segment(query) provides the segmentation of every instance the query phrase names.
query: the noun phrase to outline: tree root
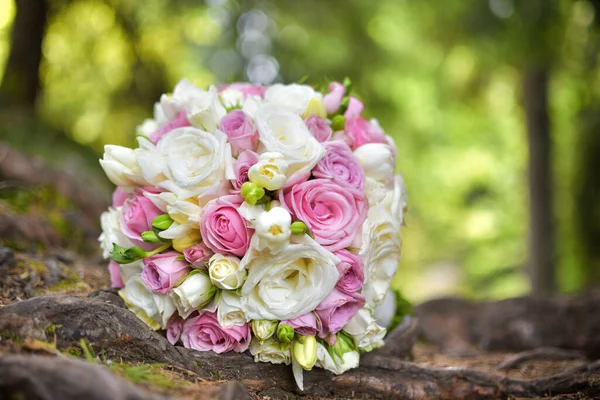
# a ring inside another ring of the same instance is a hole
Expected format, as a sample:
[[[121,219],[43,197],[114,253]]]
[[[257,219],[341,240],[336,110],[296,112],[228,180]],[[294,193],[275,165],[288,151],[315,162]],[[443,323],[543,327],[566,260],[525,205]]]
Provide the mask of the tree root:
[[[467,368],[433,367],[404,361],[395,338],[411,339],[412,324],[406,325],[399,331],[390,334],[388,344],[376,353],[364,355],[360,367],[337,376],[319,369],[305,373],[305,392],[300,392],[296,387],[289,366],[255,363],[249,354],[200,352],[170,345],[163,336],[153,331],[122,306],[120,299],[109,291],[96,292],[96,298],[83,298],[65,295],[40,297],[12,304],[0,309],[0,334],[10,337],[28,337],[46,341],[56,341],[58,349],[75,345],[83,338],[97,351],[102,351],[106,357],[131,361],[167,364],[190,371],[207,380],[239,380],[249,389],[256,392],[270,391],[275,389],[318,397],[345,397],[405,399],[499,398],[510,396],[520,397],[579,392],[588,395],[600,394],[600,362],[577,366],[556,375],[531,380],[508,377]]]
[[[560,348],[546,347],[542,347],[536,349],[523,352],[514,355],[507,358],[496,367],[499,370],[507,370],[517,368],[524,363],[534,360],[541,359],[557,361],[570,360],[577,360],[586,361],[586,358],[583,353],[579,351],[559,349]]]

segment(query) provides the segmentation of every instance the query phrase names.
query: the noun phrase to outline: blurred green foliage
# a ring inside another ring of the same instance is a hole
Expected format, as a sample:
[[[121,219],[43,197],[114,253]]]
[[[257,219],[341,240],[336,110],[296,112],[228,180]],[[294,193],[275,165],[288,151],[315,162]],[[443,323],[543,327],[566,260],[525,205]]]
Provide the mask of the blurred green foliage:
[[[311,85],[350,76],[369,116],[378,118],[386,131],[395,138],[398,148],[398,169],[403,172],[409,194],[409,212],[404,233],[403,258],[394,285],[412,300],[448,293],[479,297],[503,297],[527,293],[529,285],[524,267],[527,257],[527,144],[520,88],[520,69],[532,56],[551,66],[551,115],[553,128],[558,256],[560,289],[568,292],[582,288],[580,257],[573,226],[573,178],[576,171],[576,142],[579,113],[586,98],[600,95],[600,70],[590,71],[585,66],[586,50],[593,37],[594,9],[590,1],[447,0],[243,1],[212,0],[207,2],[154,0],[82,0],[66,2],[54,1],[44,41],[41,71],[42,90],[36,113],[52,127],[100,153],[103,143],[133,145],[136,125],[151,114],[154,101],[184,76],[201,86],[226,80],[245,79],[252,57],[262,54],[275,66],[276,80],[291,82],[306,78]],[[10,25],[16,8],[12,0],[1,0],[0,5],[0,75],[9,50]],[[263,35],[251,38],[252,31],[241,31],[250,23]],[[550,2],[556,12],[542,24],[540,15],[551,11]]]

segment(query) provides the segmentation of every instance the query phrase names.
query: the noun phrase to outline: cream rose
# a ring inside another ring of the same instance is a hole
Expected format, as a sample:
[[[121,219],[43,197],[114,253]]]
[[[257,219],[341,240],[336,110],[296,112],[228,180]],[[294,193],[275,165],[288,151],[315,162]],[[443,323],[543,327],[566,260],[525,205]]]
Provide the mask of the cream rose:
[[[185,319],[195,310],[208,304],[213,297],[217,289],[212,283],[206,272],[202,270],[196,269],[189,274],[179,286],[173,289],[171,295],[180,316]]]
[[[358,367],[360,358],[358,351],[348,351],[339,356],[333,352],[329,353],[324,345],[318,342],[317,347],[317,362],[315,365],[338,375],[350,369]]]
[[[240,265],[240,260],[234,256],[227,256],[220,254],[214,254],[210,259],[208,263],[208,268],[210,279],[214,285],[221,289],[232,290],[239,288],[244,282],[248,272]]]
[[[240,295],[234,291],[221,291],[219,294],[217,316],[218,321],[221,326],[225,328],[229,328],[233,326],[242,326],[248,321],[244,312],[241,307]]]
[[[164,135],[156,147],[153,157],[145,157],[139,162],[142,169],[149,171],[156,170],[158,165],[162,169],[158,179],[156,185],[171,192],[182,200],[197,196],[216,196],[223,192],[228,184],[227,179],[234,179],[230,144],[226,143],[227,137],[220,132],[211,133],[191,127],[184,127],[175,129]],[[164,179],[160,180],[161,175]]]
[[[292,243],[277,254],[273,254],[268,251],[259,252],[250,250],[242,260],[241,266],[249,270],[248,278],[242,288],[242,305],[249,319],[272,319],[283,320],[292,319],[315,309],[318,304],[332,291],[338,279],[339,275],[335,266],[340,261],[334,255],[324,249],[306,235],[299,237],[297,243]]]
[[[395,158],[392,147],[388,144],[376,143],[368,143],[359,147],[354,151],[354,155],[358,161],[360,165],[364,168],[366,177],[385,184],[391,181],[393,178],[395,167]]]
[[[282,364],[289,365],[291,362],[290,345],[288,344],[281,343],[273,339],[268,339],[261,343],[262,342],[255,337],[251,341],[249,349],[254,358],[254,362],[270,362],[273,364]]]
[[[259,131],[259,139],[261,143],[258,151],[276,152],[281,153],[288,166],[286,187],[302,179],[307,179],[312,169],[326,153],[325,149],[312,135],[301,117],[283,108],[272,105],[265,105],[256,112],[256,125]]]

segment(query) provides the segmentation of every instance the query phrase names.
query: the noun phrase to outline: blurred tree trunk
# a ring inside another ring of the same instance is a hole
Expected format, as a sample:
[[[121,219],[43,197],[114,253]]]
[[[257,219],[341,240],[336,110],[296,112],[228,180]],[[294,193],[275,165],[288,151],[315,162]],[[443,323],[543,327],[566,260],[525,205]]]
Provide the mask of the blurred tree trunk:
[[[554,227],[553,214],[553,198],[551,164],[552,146],[550,132],[550,120],[548,110],[548,93],[549,73],[547,69],[542,67],[530,67],[525,69],[523,76],[523,95],[527,127],[529,151],[529,206],[530,210],[529,257],[529,270],[531,278],[532,290],[533,295],[549,294],[556,290]]]
[[[574,215],[577,238],[582,254],[581,259],[584,285],[590,287],[600,285],[600,176],[599,172],[600,154],[600,94],[592,90],[592,97],[585,104],[580,114],[580,128],[576,163]],[[597,74],[598,66],[598,54],[600,47],[600,0],[594,0],[590,2],[595,10],[596,16],[586,50],[586,79],[591,87],[597,87],[599,78]]]
[[[0,107],[15,106],[27,109],[33,109],[40,88],[39,75],[39,67],[42,55],[42,44],[47,21],[48,4],[46,0],[16,0],[16,14],[12,30],[10,51],[4,77],[0,86]]]

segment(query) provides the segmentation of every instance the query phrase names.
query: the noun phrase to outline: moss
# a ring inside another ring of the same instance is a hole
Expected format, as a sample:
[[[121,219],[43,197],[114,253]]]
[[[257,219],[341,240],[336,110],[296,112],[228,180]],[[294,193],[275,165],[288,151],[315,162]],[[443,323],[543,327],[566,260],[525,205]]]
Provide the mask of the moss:
[[[111,365],[111,370],[126,379],[132,382],[137,383],[149,384],[160,389],[166,390],[175,388],[179,388],[185,385],[189,385],[191,382],[181,379],[177,379],[170,371],[166,370],[162,364],[135,364],[119,363]]]
[[[22,343],[23,341],[21,337],[10,331],[7,330],[5,331],[0,332],[0,338],[4,341],[11,341],[18,344]]]
[[[70,347],[66,348],[63,352],[68,355],[79,358],[81,356],[82,352],[83,351],[79,348],[75,347]]]
[[[81,291],[85,291],[89,290],[89,285],[84,282],[78,277],[74,275],[71,275],[48,289],[51,292],[66,292]]]
[[[48,326],[45,330],[46,335],[49,336],[53,335],[56,331],[58,329],[62,327],[62,325],[58,324],[54,325],[52,325]]]

